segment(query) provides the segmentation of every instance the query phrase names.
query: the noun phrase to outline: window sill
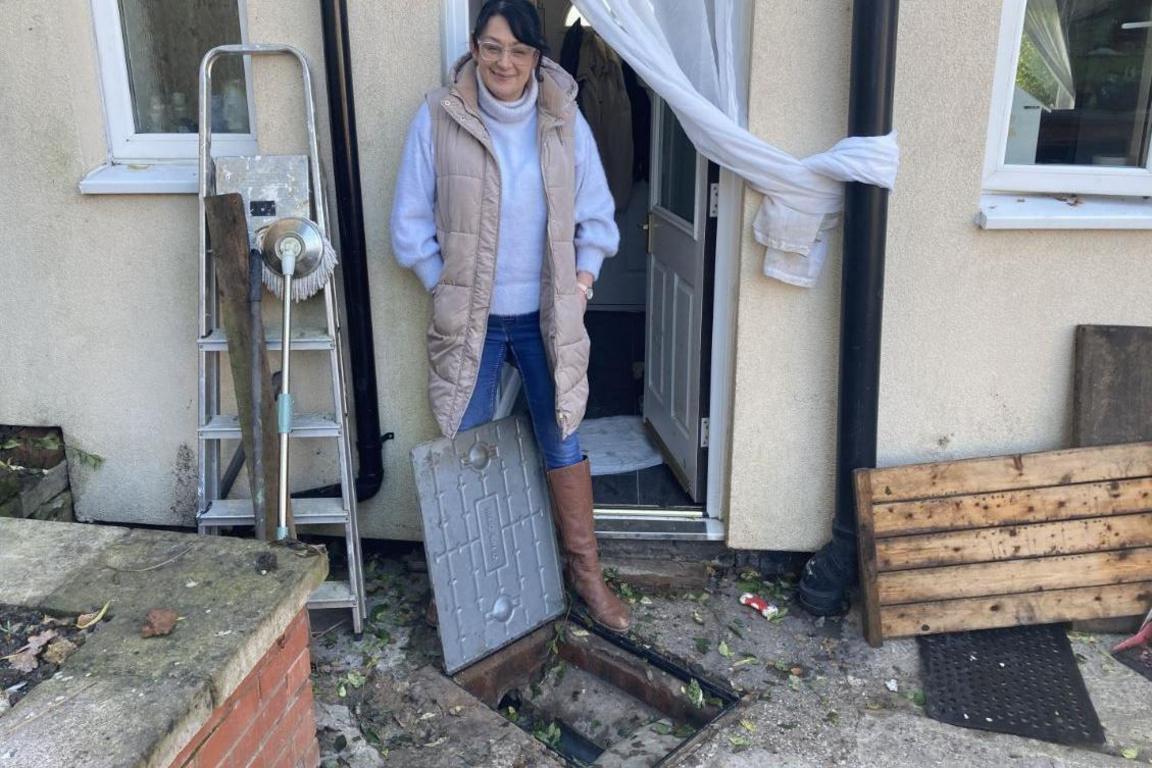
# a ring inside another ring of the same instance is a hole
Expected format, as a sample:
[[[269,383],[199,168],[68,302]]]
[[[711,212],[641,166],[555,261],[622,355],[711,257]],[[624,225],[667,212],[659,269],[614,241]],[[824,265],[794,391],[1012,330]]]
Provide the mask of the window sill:
[[[1125,230],[1152,229],[1152,199],[1139,197],[1021,194],[995,194],[987,193],[981,196],[980,210],[976,219],[977,225],[986,230],[1059,229],[1093,230],[1098,229]]]
[[[167,163],[122,165],[118,164],[106,164],[88,173],[79,183],[79,191],[83,194],[198,194],[198,166],[192,161],[185,163]]]

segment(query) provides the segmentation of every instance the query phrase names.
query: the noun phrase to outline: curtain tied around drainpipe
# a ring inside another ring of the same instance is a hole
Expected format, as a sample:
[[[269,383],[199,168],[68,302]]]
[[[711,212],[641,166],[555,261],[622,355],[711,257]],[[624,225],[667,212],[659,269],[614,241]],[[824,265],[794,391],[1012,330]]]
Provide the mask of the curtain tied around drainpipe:
[[[746,99],[736,81],[736,62],[746,54],[736,29],[737,9],[744,0],[572,0],[584,19],[674,111],[686,134],[701,154],[737,175],[764,197],[752,225],[756,241],[766,247],[763,271],[766,276],[795,286],[812,287],[819,275],[827,253],[827,231],[839,224],[844,198],[844,182],[855,181],[892,189],[900,161],[895,132],[883,136],[845,138],[823,152],[799,160],[753,135],[739,124],[747,110]]]

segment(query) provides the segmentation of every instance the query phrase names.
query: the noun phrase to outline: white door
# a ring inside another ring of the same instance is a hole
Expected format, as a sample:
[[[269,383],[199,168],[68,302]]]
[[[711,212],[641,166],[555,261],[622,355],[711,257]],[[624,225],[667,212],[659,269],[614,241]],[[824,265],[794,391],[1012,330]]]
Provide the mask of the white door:
[[[670,467],[694,501],[701,501],[703,488],[701,471],[707,464],[700,459],[707,440],[701,429],[701,384],[702,338],[707,299],[705,245],[708,213],[707,160],[698,154],[673,114],[661,99],[654,99],[651,194],[648,221],[648,273],[644,418],[657,439]]]

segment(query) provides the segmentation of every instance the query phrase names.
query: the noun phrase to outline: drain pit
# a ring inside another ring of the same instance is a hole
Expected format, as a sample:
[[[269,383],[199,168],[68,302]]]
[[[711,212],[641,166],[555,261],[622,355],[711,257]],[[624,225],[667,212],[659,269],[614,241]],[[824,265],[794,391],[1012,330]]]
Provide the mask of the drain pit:
[[[734,708],[739,696],[724,685],[697,675],[675,659],[660,656],[624,637],[601,634],[574,618],[554,621],[453,676],[454,681],[472,694],[575,766],[589,765],[622,767],[667,765],[695,741],[703,728]]]

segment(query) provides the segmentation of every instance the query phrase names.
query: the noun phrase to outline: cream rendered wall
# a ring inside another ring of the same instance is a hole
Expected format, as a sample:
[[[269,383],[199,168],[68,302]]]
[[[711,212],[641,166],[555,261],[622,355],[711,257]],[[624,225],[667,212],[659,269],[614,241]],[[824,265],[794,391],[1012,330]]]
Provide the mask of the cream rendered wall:
[[[385,485],[377,497],[361,505],[361,531],[367,536],[415,539],[422,537],[409,454],[413,446],[439,435],[428,406],[425,334],[430,311],[427,296],[415,275],[395,265],[388,226],[398,162],[409,123],[425,93],[441,84],[441,53],[440,2],[395,0],[349,3],[360,155],[382,430],[395,432],[396,439],[385,444]]]
[[[895,115],[902,151],[902,168],[890,206],[878,442],[880,465],[1063,447],[1069,438],[1073,333],[1077,323],[1151,324],[1152,234],[1135,232],[983,231],[975,227],[1002,0],[950,3],[904,0],[900,10]],[[761,251],[746,239],[740,288],[736,410],[728,542],[737,547],[811,551],[826,539],[831,516],[838,343],[839,262],[834,258],[815,289],[796,289],[766,280],[759,274]],[[851,3],[846,0],[780,0],[756,5],[751,121],[753,132],[799,155],[821,150],[844,134],[846,120]]]
[[[63,426],[67,443],[106,458],[95,472],[72,462],[72,482],[81,519],[191,525],[195,502],[197,216],[195,195],[80,195],[76,182],[106,160],[106,139],[90,4],[87,0],[9,0],[0,19],[0,148],[0,325],[4,335],[0,382],[0,423]],[[369,245],[384,428],[396,430],[398,439],[386,450],[388,479],[380,495],[361,509],[366,535],[414,535],[416,516],[407,457],[408,448],[434,431],[423,398],[422,326],[426,308],[418,286],[392,265],[385,227],[396,156],[421,92],[439,83],[439,4],[393,1],[350,4]],[[322,150],[328,150],[322,43],[318,4],[304,0],[246,0],[249,40],[292,43],[306,52],[315,68]],[[262,153],[299,151],[304,141],[297,73],[288,62],[263,60],[255,66],[257,128]],[[295,488],[335,480],[330,451],[293,451]],[[293,376],[304,384],[310,364],[302,359]],[[315,315],[313,304],[301,316]]]

